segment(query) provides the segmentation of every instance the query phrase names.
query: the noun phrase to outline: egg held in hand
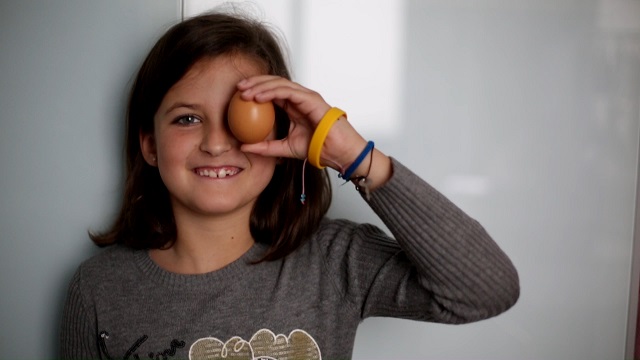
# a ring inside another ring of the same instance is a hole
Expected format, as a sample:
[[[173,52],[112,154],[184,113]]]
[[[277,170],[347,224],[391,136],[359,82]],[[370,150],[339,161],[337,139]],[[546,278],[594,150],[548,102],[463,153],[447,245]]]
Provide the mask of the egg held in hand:
[[[244,143],[256,143],[264,140],[273,129],[275,121],[275,110],[272,102],[259,103],[254,101],[249,101],[243,100],[240,96],[240,92],[236,92],[229,103],[228,112],[228,122],[230,130],[237,139]]]

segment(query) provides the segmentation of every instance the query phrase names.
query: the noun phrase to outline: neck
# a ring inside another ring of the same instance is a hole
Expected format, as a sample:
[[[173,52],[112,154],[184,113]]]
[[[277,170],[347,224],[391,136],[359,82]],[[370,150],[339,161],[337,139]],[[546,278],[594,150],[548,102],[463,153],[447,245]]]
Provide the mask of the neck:
[[[175,213],[176,219],[177,237],[173,246],[165,250],[154,249],[149,252],[152,259],[161,267],[172,272],[184,274],[200,274],[218,270],[238,259],[254,245],[254,240],[250,234],[249,223],[249,214],[236,214],[228,216],[211,218],[212,217],[184,216]]]

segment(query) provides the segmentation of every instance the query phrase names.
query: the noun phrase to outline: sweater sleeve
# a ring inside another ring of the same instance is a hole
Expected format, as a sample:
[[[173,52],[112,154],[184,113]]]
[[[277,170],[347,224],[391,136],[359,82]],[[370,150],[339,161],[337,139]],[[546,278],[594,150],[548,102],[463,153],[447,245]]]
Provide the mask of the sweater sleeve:
[[[60,359],[97,359],[101,357],[98,353],[96,334],[94,322],[86,309],[81,291],[80,268],[74,275],[68,289],[67,298],[64,308],[60,334]]]
[[[387,239],[386,235],[369,225],[361,226],[352,234],[352,238],[362,238],[359,245],[354,245],[358,250],[347,256],[358,257],[359,261],[350,260],[352,270],[357,266],[362,266],[359,286],[366,289],[362,299],[358,300],[362,317],[375,316],[392,316],[452,324],[471,322],[488,318],[504,312],[516,302],[519,296],[519,281],[517,272],[510,260],[478,222],[471,218],[440,193],[397,161],[392,158],[393,174],[388,183],[372,192],[368,203],[392,233],[394,239]],[[391,242],[397,246],[395,252]],[[380,255],[371,255],[375,251]]]

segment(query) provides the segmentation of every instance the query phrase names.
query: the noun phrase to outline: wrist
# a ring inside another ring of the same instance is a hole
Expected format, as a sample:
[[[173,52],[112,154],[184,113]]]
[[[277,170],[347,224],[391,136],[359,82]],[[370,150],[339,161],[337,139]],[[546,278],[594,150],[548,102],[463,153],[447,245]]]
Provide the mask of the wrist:
[[[344,173],[347,169],[354,161],[367,145],[367,141],[359,134],[355,130],[349,122],[346,117],[342,117],[333,127],[327,137],[322,149],[321,158],[321,163],[332,168],[340,173]]]
[[[362,137],[352,126],[345,117],[335,123],[327,137],[322,150],[322,163],[343,174],[354,162],[367,146],[367,140]],[[367,194],[386,183],[390,179],[392,172],[391,159],[375,147],[373,147],[362,160],[350,176],[356,187],[362,194]]]
[[[349,166],[345,170],[340,172],[339,177],[347,181],[353,180],[357,177],[362,177],[366,178],[371,168],[373,157],[372,153],[375,145],[373,141],[368,141],[365,147],[362,151]],[[367,167],[366,174],[359,175],[358,169],[362,168],[364,161],[368,156],[369,160],[369,166]]]

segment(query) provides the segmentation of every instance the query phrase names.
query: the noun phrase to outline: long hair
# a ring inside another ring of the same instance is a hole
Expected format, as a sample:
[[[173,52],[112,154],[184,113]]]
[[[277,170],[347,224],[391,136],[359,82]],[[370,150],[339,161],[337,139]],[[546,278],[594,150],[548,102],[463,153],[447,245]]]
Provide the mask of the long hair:
[[[137,249],[159,249],[171,247],[175,241],[177,232],[168,192],[159,175],[158,169],[147,164],[142,155],[139,139],[140,134],[152,134],[154,130],[153,118],[165,94],[198,60],[229,54],[238,54],[263,64],[268,73],[290,79],[290,74],[277,37],[262,22],[246,17],[222,13],[211,13],[191,18],[173,26],[159,39],[146,58],[138,72],[129,95],[126,120],[126,179],[120,212],[111,227],[103,233],[90,233],[91,239],[99,246],[120,244]],[[331,186],[326,171],[309,166],[304,167],[302,160],[284,158],[276,167],[271,181],[257,199],[250,218],[250,230],[254,240],[271,245],[262,260],[273,260],[284,257],[296,249],[317,229],[331,202]],[[276,138],[281,139],[287,136],[290,122],[286,112],[276,106]],[[299,200],[302,189],[302,177],[303,167],[307,201],[303,206]]]

